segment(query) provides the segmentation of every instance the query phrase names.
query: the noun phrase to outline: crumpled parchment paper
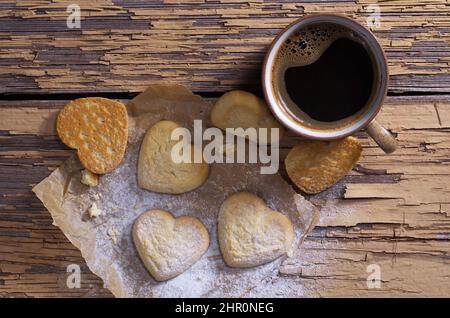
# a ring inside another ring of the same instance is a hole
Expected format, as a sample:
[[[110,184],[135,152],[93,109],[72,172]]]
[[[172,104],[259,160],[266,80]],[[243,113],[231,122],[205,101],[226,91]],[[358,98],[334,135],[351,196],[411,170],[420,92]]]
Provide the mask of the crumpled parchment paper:
[[[251,191],[266,200],[268,206],[287,215],[296,227],[297,247],[316,220],[316,208],[293,190],[279,174],[269,175],[260,174],[260,164],[212,164],[208,180],[199,188],[191,192],[179,195],[158,194],[138,188],[136,177],[136,171],[139,149],[144,134],[149,127],[163,119],[172,120],[187,128],[192,129],[194,119],[201,119],[208,127],[210,104],[180,85],[154,85],[128,103],[130,122],[130,136],[127,150],[123,163],[112,173],[101,176],[99,186],[90,188],[80,183],[82,167],[75,155],[32,189],[49,211],[55,223],[80,251],[91,271],[103,279],[105,287],[118,297],[280,297],[295,296],[301,288],[293,277],[279,275],[278,270],[283,262],[292,262],[302,257],[297,248],[293,258],[281,258],[268,264],[248,269],[235,269],[227,267],[223,261],[217,242],[217,218],[220,205],[230,195],[238,191]],[[131,233],[132,224],[140,214],[151,209],[162,209],[172,212],[175,216],[190,215],[199,218],[209,230],[211,242],[208,250],[198,262],[178,277],[165,282],[156,282],[146,270],[133,245]],[[86,211],[94,202],[103,212],[98,218],[90,218]]]

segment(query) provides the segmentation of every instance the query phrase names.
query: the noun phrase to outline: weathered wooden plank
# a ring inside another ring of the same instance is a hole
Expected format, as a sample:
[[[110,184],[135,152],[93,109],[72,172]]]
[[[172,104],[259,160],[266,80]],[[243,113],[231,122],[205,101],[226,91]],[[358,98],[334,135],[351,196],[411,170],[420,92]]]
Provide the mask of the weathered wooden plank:
[[[450,204],[447,191],[450,178],[448,166],[450,155],[450,96],[418,96],[414,97],[389,97],[378,119],[399,137],[400,149],[394,155],[386,156],[362,133],[358,135],[364,146],[363,157],[354,171],[335,187],[310,199],[321,207],[321,221],[306,241],[302,250],[303,256],[301,264],[290,264],[281,269],[279,275],[290,275],[298,288],[298,296],[446,296],[450,291]],[[53,226],[51,218],[39,201],[31,192],[31,187],[45,177],[73,153],[62,144],[55,135],[53,121],[57,112],[66,101],[0,101],[0,296],[110,296],[101,283],[87,268],[79,252],[69,243],[60,230]],[[68,289],[65,283],[67,278],[66,267],[71,264],[80,264],[82,271],[82,289]],[[367,289],[367,266],[372,264],[380,265],[382,277],[382,289]],[[289,133],[282,145],[282,157],[299,138]],[[272,277],[272,284],[277,287],[277,277]]]
[[[340,239],[332,240],[319,238],[306,240],[303,252],[303,259],[301,264],[288,265],[280,269],[281,274],[290,275],[296,279],[300,290],[306,285],[306,295],[344,297],[447,297],[449,289],[448,285],[450,271],[449,267],[448,252],[440,254],[434,250],[436,246],[433,241],[401,241],[397,239]],[[377,266],[380,270],[381,280],[380,289],[369,289],[367,283],[369,266]],[[306,281],[313,281],[308,284],[303,283]],[[444,247],[442,245],[436,249]]]
[[[348,15],[365,24],[373,12],[370,6],[376,2],[369,0],[304,1],[250,0],[188,1],[97,1],[81,0],[77,1],[81,8],[81,29],[68,29],[66,24],[68,3],[64,1],[2,1],[0,9],[0,93],[89,92],[139,92],[154,81],[161,81],[185,84],[195,91],[222,91],[233,88],[259,89],[260,69],[265,50],[276,34],[293,20],[306,14],[330,12]],[[450,92],[450,0],[404,1],[377,1],[381,11],[380,25],[374,32],[386,50],[392,75],[390,89],[396,91]]]

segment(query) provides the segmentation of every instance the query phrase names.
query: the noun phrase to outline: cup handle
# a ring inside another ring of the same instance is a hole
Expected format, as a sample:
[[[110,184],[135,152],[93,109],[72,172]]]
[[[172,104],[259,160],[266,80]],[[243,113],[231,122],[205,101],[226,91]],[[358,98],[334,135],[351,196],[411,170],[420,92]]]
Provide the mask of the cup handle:
[[[397,140],[393,137],[391,133],[389,132],[383,127],[375,120],[374,120],[366,127],[366,131],[368,134],[381,148],[386,154],[393,153],[397,149],[398,145]]]

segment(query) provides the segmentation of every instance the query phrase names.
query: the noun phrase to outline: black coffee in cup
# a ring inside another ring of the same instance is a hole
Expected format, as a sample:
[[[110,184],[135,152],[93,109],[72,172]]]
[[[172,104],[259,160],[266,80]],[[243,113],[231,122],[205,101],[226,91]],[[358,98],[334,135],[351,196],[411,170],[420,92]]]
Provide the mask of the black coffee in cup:
[[[289,109],[294,109],[314,121],[328,123],[342,120],[351,117],[363,111],[369,103],[375,84],[375,73],[372,58],[365,46],[363,39],[353,31],[342,26],[329,23],[317,23],[293,32],[284,42],[280,48],[273,69],[273,85],[279,88],[278,92],[280,101]]]

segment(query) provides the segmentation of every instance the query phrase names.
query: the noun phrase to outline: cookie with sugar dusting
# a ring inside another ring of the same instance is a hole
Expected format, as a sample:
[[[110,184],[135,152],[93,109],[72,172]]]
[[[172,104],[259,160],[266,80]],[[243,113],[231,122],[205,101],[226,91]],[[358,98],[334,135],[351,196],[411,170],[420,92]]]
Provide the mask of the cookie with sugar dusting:
[[[194,162],[195,145],[185,145],[190,148],[191,162],[174,162],[174,158],[172,158],[172,151],[179,141],[172,139],[172,133],[178,128],[182,128],[177,123],[170,121],[164,120],[157,123],[148,130],[142,142],[138,160],[137,179],[140,187],[154,192],[174,194],[179,194],[193,190],[200,186],[207,180],[210,169],[208,164],[204,161],[197,163]]]
[[[281,139],[284,133],[284,128],[275,118],[272,114],[268,106],[264,100],[248,92],[239,90],[235,90],[226,93],[219,98],[215,104],[211,112],[211,120],[213,125],[224,130],[228,128],[242,128],[244,129],[253,128],[257,129],[262,128],[267,128],[267,140],[261,141],[262,136],[240,136],[247,138],[260,144],[270,144],[273,137],[271,128],[278,129],[278,137],[273,140],[276,144]]]
[[[277,211],[270,209],[263,200],[254,194],[247,192],[239,192],[228,197],[221,206],[218,221],[218,233],[220,249],[227,265],[231,267],[247,268],[256,266],[267,263],[275,259],[291,252],[295,236],[293,225],[288,217]]]
[[[152,276],[158,281],[164,281],[175,277],[181,274],[198,261],[208,248],[209,244],[209,235],[207,230],[201,221],[194,217],[188,216],[173,217],[171,213],[161,210],[150,210],[140,215],[138,219],[134,223],[132,231],[133,240],[139,255],[145,266]]]
[[[126,107],[120,102],[104,98],[94,97],[90,98],[82,98],[74,100],[65,105],[58,115],[57,120],[57,133],[65,145],[76,150],[81,163],[87,170],[97,174],[104,174],[113,171],[121,162],[124,156],[126,148],[128,135],[128,117]]]
[[[292,148],[286,157],[285,164],[288,175],[293,182],[303,191],[310,194],[315,194],[323,191],[336,183],[352,169],[359,159],[362,152],[362,148],[360,143],[355,137],[347,137],[343,139],[334,141],[302,141]]]

